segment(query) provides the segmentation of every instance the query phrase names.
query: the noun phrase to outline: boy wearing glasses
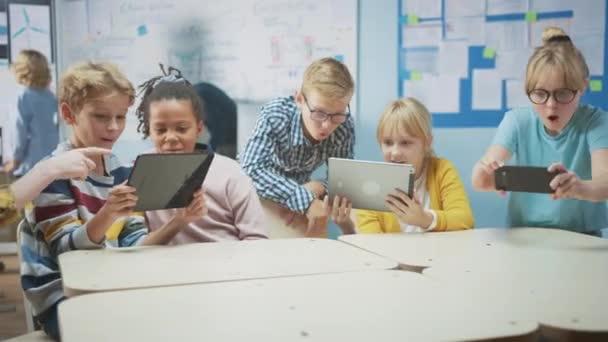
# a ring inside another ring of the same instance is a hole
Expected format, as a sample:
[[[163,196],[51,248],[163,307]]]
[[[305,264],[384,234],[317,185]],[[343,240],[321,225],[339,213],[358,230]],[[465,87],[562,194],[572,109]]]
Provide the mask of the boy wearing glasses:
[[[354,123],[349,106],[354,90],[354,82],[350,73],[344,64],[332,58],[324,58],[313,62],[304,72],[302,87],[296,92],[295,96],[277,98],[265,104],[262,108],[251,137],[250,137],[240,158],[241,166],[251,178],[266,211],[270,227],[269,236],[274,237],[304,236],[313,237],[325,237],[330,208],[324,199],[327,187],[326,180],[311,180],[311,173],[331,157],[344,158],[353,158],[353,151],[355,140]],[[343,200],[334,210],[349,211],[347,200]]]
[[[525,226],[558,228],[597,236],[601,236],[600,229],[608,226],[605,202],[608,197],[608,114],[600,109],[580,103],[581,97],[588,85],[589,71],[585,59],[566,34],[560,28],[550,27],[543,32],[544,45],[536,49],[527,66],[525,87],[532,106],[514,109],[506,114],[497,131],[493,144],[473,169],[472,185],[475,189],[481,191],[494,191],[494,171],[515,155],[517,165],[544,166],[551,172],[559,172],[549,183],[554,192],[550,195],[515,192],[509,195],[509,225],[515,227]]]

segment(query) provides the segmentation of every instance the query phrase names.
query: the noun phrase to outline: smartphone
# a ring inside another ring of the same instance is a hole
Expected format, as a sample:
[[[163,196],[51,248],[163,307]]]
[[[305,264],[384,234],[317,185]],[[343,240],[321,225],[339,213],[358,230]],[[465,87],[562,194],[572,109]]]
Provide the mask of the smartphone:
[[[554,193],[554,190],[549,185],[552,180],[559,172],[549,172],[546,167],[514,166],[503,166],[495,170],[495,186],[496,190],[519,192],[542,193]]]

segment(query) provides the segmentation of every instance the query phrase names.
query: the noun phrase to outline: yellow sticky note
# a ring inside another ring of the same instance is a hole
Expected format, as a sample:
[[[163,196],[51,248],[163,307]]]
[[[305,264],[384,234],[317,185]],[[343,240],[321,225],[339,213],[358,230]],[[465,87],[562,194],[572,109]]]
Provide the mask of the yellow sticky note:
[[[417,81],[422,79],[422,73],[417,71],[413,71],[411,72],[410,73],[410,80]]]
[[[536,22],[538,19],[538,15],[536,11],[528,11],[530,12],[526,12],[525,17],[526,22]]]
[[[495,49],[489,47],[485,47],[483,51],[483,58],[488,59],[494,59],[496,54],[496,53]]]
[[[408,14],[407,17],[407,21],[408,25],[414,25],[419,23],[419,17],[417,15],[413,14]]]
[[[590,91],[593,92],[601,92],[603,89],[603,81],[601,80],[591,80],[589,84]]]

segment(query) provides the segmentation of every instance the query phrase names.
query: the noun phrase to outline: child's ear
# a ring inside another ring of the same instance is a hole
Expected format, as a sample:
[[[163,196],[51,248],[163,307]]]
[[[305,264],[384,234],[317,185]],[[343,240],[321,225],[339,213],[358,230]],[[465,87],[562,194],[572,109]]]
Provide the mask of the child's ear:
[[[295,96],[295,101],[298,106],[299,107],[301,108],[303,106],[304,102],[304,98],[303,94],[301,90],[297,90]]]
[[[205,126],[204,127],[204,123],[202,120],[198,122],[197,127],[197,135],[201,135],[203,133]]]
[[[64,102],[60,104],[60,109],[61,115],[63,119],[67,124],[71,125],[75,123],[75,114],[67,103]]]
[[[432,149],[433,136],[432,135],[428,138],[427,143],[425,147],[427,148],[425,149],[427,153],[431,153],[430,152]]]

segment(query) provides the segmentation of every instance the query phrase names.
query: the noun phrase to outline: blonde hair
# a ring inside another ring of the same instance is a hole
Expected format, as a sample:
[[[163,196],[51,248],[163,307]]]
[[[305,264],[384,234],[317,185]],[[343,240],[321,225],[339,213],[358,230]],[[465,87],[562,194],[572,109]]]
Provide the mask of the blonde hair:
[[[312,91],[316,91],[322,96],[331,99],[343,99],[352,96],[354,91],[354,81],[347,67],[339,61],[333,58],[322,58],[311,63],[304,72],[302,88],[302,92],[306,94]]]
[[[530,93],[538,83],[545,71],[549,69],[555,69],[563,75],[565,86],[572,89],[583,91],[589,78],[589,69],[583,55],[574,45],[569,37],[561,28],[555,27],[546,27],[542,34],[543,45],[536,48],[527,65],[525,87],[526,93]]]
[[[41,53],[35,50],[26,49],[20,51],[15,60],[11,66],[12,71],[18,83],[27,87],[40,88],[47,88],[51,82],[51,72],[46,57]]]
[[[67,103],[73,111],[79,111],[86,102],[96,100],[114,93],[118,93],[128,96],[132,105],[135,95],[134,86],[114,64],[108,63],[84,62],[71,67],[63,74],[58,91],[59,95],[59,99],[61,103]]]
[[[382,113],[377,128],[377,140],[381,144],[383,137],[404,131],[409,135],[423,139],[426,143],[432,141],[432,118],[430,113],[424,105],[414,98],[402,98],[391,102]],[[435,157],[435,153],[431,148],[427,156]]]

